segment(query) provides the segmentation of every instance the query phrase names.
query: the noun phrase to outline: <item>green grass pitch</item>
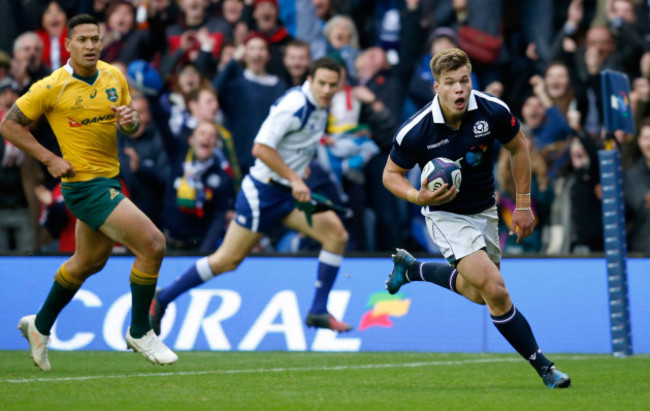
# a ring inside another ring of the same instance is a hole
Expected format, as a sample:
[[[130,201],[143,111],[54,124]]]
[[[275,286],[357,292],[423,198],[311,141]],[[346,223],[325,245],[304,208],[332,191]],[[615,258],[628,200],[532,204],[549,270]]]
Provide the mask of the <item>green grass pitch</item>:
[[[0,351],[0,410],[131,410],[136,409],[159,410],[400,410],[544,410],[555,409],[578,410],[648,410],[650,406],[650,355],[615,358],[605,355],[551,355],[557,366],[572,377],[573,386],[563,390],[551,390],[545,387],[532,368],[517,355],[416,353],[214,352],[180,352],[178,364],[163,367],[151,365],[138,354],[123,352],[50,352],[51,372],[42,372],[34,366],[27,351]]]

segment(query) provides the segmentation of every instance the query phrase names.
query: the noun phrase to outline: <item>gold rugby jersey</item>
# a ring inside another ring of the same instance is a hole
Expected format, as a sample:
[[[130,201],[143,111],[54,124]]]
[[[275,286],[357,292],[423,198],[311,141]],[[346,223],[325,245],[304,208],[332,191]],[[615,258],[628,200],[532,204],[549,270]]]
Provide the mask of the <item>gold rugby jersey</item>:
[[[76,75],[69,63],[55,71],[50,75],[32,85],[28,92],[16,101],[17,106],[29,119],[36,121],[44,113],[60,145],[63,157],[71,164],[76,174],[73,178],[62,178],[66,182],[86,181],[98,177],[112,178],[119,174],[119,163],[118,159],[116,118],[111,106],[128,105],[131,100],[126,80],[118,68],[98,60],[96,76],[86,78]]]

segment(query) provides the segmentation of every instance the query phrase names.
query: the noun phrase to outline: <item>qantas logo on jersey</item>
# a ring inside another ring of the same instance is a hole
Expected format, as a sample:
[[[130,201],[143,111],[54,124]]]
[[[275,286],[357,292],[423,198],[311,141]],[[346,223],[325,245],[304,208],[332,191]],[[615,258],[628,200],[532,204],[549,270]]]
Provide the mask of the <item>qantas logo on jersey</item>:
[[[115,114],[109,114],[101,116],[96,116],[92,118],[88,118],[84,119],[79,122],[76,121],[68,117],[69,126],[72,127],[78,127],[85,126],[91,124],[108,120],[111,120],[115,118]]]
[[[474,136],[475,138],[479,138],[487,135],[490,134],[489,126],[487,122],[483,120],[480,120],[475,123],[473,127]]]

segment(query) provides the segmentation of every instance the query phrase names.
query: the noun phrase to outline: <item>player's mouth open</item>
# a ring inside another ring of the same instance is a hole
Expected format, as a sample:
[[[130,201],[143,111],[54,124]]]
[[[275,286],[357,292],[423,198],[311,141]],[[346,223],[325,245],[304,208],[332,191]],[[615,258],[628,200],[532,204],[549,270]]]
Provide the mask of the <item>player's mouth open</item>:
[[[465,99],[463,98],[459,98],[455,100],[455,104],[457,108],[463,108],[465,103]]]

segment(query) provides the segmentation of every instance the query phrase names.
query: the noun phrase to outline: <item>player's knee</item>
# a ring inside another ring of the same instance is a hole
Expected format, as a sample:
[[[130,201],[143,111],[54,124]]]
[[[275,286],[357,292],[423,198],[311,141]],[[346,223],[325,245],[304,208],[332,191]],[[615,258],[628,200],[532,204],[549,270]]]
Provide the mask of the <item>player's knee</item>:
[[[102,256],[93,258],[85,259],[78,264],[79,269],[75,273],[71,272],[70,274],[80,280],[84,281],[90,276],[99,272],[103,269],[106,264],[108,260],[108,256]]]
[[[146,240],[143,246],[144,250],[143,254],[154,261],[161,262],[166,252],[166,242],[164,236],[161,232],[156,230],[149,235]]]
[[[227,272],[232,271],[238,268],[240,264],[241,264],[245,257],[246,256],[242,256],[237,255],[233,256],[230,256],[227,260],[224,265],[224,269],[220,271]]]
[[[334,232],[334,241],[340,246],[345,247],[349,239],[349,234],[346,229],[342,226],[340,226],[340,228]]]
[[[483,297],[488,300],[494,304],[503,304],[507,302],[510,298],[509,293],[507,289],[504,284],[496,283],[490,283],[484,288]]]

